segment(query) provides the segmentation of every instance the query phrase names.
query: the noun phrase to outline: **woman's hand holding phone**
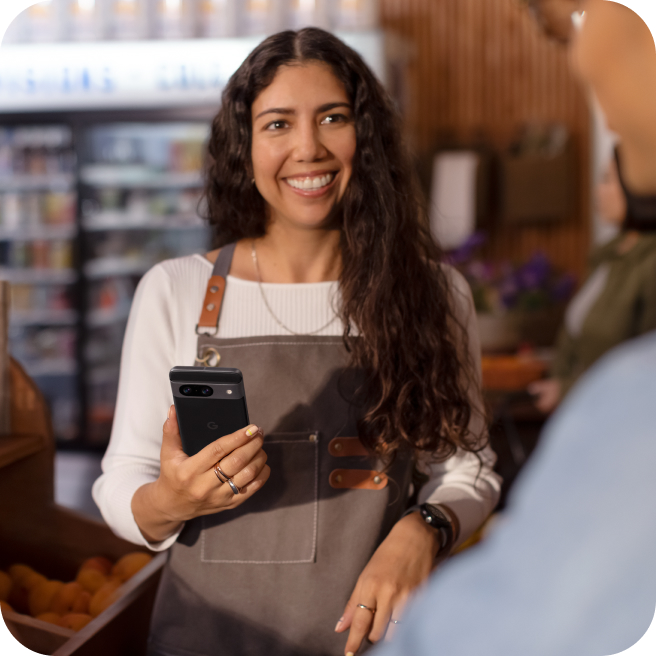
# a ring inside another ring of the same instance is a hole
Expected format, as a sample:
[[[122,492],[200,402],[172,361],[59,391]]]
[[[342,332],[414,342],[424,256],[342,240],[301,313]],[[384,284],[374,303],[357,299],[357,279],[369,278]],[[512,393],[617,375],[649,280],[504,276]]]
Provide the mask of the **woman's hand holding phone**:
[[[160,474],[157,480],[138,489],[132,500],[132,509],[136,522],[145,538],[150,542],[160,542],[176,532],[182,523],[193,518],[235,508],[247,500],[265,484],[270,474],[266,453],[262,450],[263,438],[261,430],[255,426],[251,425],[216,440],[191,457],[187,456],[182,447],[175,407],[171,406],[163,431]],[[227,483],[221,483],[214,471],[216,463],[241,491],[236,495]]]

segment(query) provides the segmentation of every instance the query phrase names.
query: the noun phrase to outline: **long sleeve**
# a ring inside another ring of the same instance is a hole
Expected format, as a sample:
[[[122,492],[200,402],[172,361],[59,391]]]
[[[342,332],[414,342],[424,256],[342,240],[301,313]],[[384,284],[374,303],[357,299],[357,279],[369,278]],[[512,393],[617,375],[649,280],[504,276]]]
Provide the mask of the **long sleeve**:
[[[566,395],[574,383],[577,377],[574,373],[575,351],[575,346],[573,338],[569,334],[563,325],[559,332],[556,343],[555,352],[555,357],[551,367],[551,375],[560,381],[561,386],[562,396]]]
[[[423,466],[429,475],[429,481],[421,488],[418,498],[420,503],[444,503],[456,514],[460,523],[460,536],[457,544],[464,542],[488,517],[498,502],[501,488],[501,478],[493,471],[496,455],[489,446],[478,454],[480,459],[474,454],[462,451],[446,461]],[[475,378],[470,384],[469,395],[473,410],[469,426],[470,432],[474,435],[485,437],[487,433],[482,399],[480,374],[481,370],[480,339],[472,295],[466,280],[454,269],[445,266],[445,272],[451,288],[456,316],[462,327],[466,330],[470,361],[474,370]]]
[[[158,544],[148,543],[139,530],[131,510],[132,497],[138,488],[157,479],[160,469],[161,429],[172,401],[167,372],[175,363],[174,322],[171,315],[172,288],[169,276],[163,267],[157,266],[147,273],[138,285],[127,326],[122,352],[118,399],[110,443],[102,462],[103,474],[95,483],[92,491],[94,499],[106,521],[115,533],[126,540],[157,550],[167,549],[177,538],[177,534]]]

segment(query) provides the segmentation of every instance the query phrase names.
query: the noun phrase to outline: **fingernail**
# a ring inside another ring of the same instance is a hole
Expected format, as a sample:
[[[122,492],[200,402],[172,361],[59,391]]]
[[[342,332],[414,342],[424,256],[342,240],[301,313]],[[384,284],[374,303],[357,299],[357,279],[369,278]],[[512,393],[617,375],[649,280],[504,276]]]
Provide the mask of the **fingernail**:
[[[250,437],[251,436],[255,435],[259,430],[259,428],[255,425],[250,425],[246,430],[246,435]]]
[[[335,627],[335,632],[339,628],[342,623],[344,618],[343,617],[339,619]]]
[[[346,656],[355,656],[354,653],[355,652],[347,652]]]
[[[172,404],[169,408],[168,413],[168,419],[171,419],[173,414],[174,407]]]

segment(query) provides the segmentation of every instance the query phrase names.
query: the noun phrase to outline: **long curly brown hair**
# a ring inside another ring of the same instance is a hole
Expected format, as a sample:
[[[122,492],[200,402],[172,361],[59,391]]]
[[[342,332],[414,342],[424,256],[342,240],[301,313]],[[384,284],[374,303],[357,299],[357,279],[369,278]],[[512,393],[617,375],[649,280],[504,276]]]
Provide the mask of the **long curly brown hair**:
[[[296,31],[285,31],[271,36],[254,49],[230,79],[222,95],[222,105],[212,124],[205,191],[207,217],[213,229],[215,248],[245,238],[254,239],[267,233],[267,208],[263,198],[251,182],[252,102],[272,81],[280,66],[314,61],[327,63],[345,88],[352,104],[357,144],[350,181],[335,214],[341,233],[340,315],[344,326],[343,340],[351,356],[351,369],[361,372],[364,382],[359,388],[356,401],[364,407],[358,428],[362,443],[389,462],[401,448],[426,452],[439,461],[452,456],[458,448],[477,453],[484,445],[483,435],[472,435],[468,428],[473,409],[467,390],[478,383],[469,360],[466,331],[454,315],[454,306],[443,268],[439,265],[442,255],[430,232],[413,166],[401,138],[400,119],[385,91],[359,55],[336,37],[315,27]]]

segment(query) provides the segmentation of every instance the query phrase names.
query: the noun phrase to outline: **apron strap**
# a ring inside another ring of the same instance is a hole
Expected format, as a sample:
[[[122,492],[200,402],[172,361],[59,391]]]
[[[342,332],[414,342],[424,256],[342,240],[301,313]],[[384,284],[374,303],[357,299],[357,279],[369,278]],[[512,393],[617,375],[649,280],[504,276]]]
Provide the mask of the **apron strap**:
[[[236,243],[232,243],[221,248],[217,257],[213,270],[212,275],[209,279],[201,313],[199,321],[196,327],[196,334],[216,335],[218,331],[219,318],[221,310],[225,289],[227,276],[232,262]]]

